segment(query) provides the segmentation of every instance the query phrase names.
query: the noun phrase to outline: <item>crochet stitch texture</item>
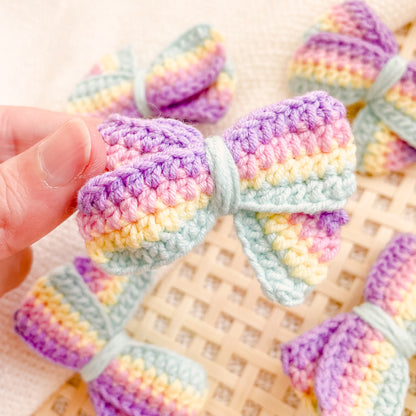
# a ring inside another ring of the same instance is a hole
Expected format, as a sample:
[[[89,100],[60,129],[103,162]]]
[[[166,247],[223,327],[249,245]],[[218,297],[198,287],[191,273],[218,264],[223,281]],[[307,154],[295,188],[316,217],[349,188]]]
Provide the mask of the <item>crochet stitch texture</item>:
[[[328,320],[281,347],[283,370],[290,378],[292,383],[321,416],[347,416],[351,415],[398,416],[402,414],[404,402],[409,382],[409,370],[408,359],[416,353],[415,331],[416,313],[416,236],[411,234],[398,234],[390,242],[378,258],[368,276],[364,293],[365,303],[350,313],[342,314]]]
[[[199,364],[173,352],[144,343],[134,341],[121,331],[153,283],[153,276],[149,273],[127,276],[108,275],[86,258],[76,258],[73,264],[56,269],[47,276],[39,279],[23,301],[22,305],[15,315],[15,330],[29,345],[46,358],[80,372],[88,383],[88,390],[98,416],[122,415],[127,416],[143,415],[152,416],[196,416],[205,401],[207,389],[207,379],[205,371]]]
[[[296,52],[290,66],[290,87],[294,93],[299,94],[318,89],[326,91],[347,105],[365,101],[365,107],[360,110],[353,123],[353,132],[357,147],[358,171],[374,175],[403,169],[407,165],[416,162],[416,88],[416,60],[408,62],[398,56],[398,46],[393,34],[371,9],[362,1],[349,1],[335,6],[314,25],[305,35],[305,42]]]
[[[234,88],[234,72],[230,59],[226,58],[225,46],[220,34],[207,25],[198,25],[186,32],[159,54],[146,72],[138,70],[136,57],[131,47],[122,49],[115,53],[104,56],[100,62],[93,66],[86,78],[78,84],[68,101],[67,112],[72,113],[100,117],[106,117],[113,113],[117,113],[132,117],[146,117],[157,116],[174,118],[194,122],[205,122],[214,123],[224,116],[232,101]]]
[[[266,295],[273,300],[289,305],[300,303],[311,289],[326,276],[328,261],[334,257],[339,247],[340,227],[349,219],[342,209],[355,188],[355,148],[343,105],[324,92],[316,92],[254,111],[225,132],[223,138],[210,138],[205,141],[199,131],[178,121],[165,119],[147,120],[112,116],[98,128],[107,146],[109,172],[88,181],[78,194],[78,223],[90,257],[111,274],[141,273],[169,263],[186,254],[202,240],[220,215],[233,214],[237,233]]]

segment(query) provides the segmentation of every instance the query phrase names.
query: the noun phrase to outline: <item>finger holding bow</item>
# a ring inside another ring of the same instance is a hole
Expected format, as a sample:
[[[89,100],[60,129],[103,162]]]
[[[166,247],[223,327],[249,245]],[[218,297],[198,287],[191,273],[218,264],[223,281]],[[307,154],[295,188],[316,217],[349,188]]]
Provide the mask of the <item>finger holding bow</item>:
[[[103,118],[115,113],[133,117],[169,117],[194,122],[214,123],[224,116],[232,101],[234,89],[234,73],[231,61],[227,58],[224,43],[220,34],[212,29],[209,25],[201,24],[190,29],[160,53],[146,71],[138,68],[136,55],[131,47],[119,50],[117,53],[104,56],[102,60],[93,67],[85,79],[78,84],[68,101],[67,112]]]
[[[365,106],[359,112],[354,121],[352,126],[357,148],[357,167],[360,172],[376,175],[399,170],[416,161],[416,60],[408,61],[398,55],[398,46],[393,34],[365,2],[353,0],[335,6],[315,25],[305,34],[304,44],[296,51],[289,70],[290,86],[294,93],[299,94],[318,89],[326,91],[347,105],[364,102]]]
[[[415,329],[416,313],[416,236],[411,234],[397,234],[380,255],[368,276],[364,293],[365,303],[355,308],[351,313],[341,314],[324,322],[320,325],[282,346],[282,360],[284,372],[289,376],[294,387],[299,390],[318,413],[323,416],[375,415],[392,416],[401,416],[404,405],[404,401],[409,383],[409,370],[408,359],[416,353]]]
[[[98,416],[122,415],[126,416],[147,415],[151,416],[168,415],[195,416],[203,406],[207,391],[207,379],[205,371],[200,365],[171,351],[131,339],[124,331],[124,327],[145,295],[154,284],[153,273],[127,276],[108,275],[86,258],[76,258],[74,263],[54,270],[47,276],[38,280],[15,315],[15,330],[35,351],[52,361],[79,372],[88,385],[88,390]]]
[[[139,273],[165,265],[186,254],[202,240],[220,216],[233,214],[238,236],[267,297],[288,305],[300,303],[313,286],[325,277],[328,262],[337,252],[341,227],[349,219],[342,209],[355,189],[355,148],[343,106],[323,91],[292,99],[254,111],[225,132],[223,137],[203,138],[198,130],[188,126],[185,133],[182,124],[174,120],[134,120],[114,115],[99,127],[110,152],[115,155],[108,168],[113,170],[90,180],[78,193],[78,224],[91,258],[112,274]],[[142,133],[148,130],[153,133],[147,136]]]

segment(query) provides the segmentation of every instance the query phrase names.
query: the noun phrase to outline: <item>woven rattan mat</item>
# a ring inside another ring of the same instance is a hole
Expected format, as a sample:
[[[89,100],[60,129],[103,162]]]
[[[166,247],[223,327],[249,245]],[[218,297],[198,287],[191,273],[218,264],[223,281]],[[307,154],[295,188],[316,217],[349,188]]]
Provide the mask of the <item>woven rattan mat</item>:
[[[279,345],[337,313],[350,311],[352,307],[360,302],[366,274],[379,253],[396,231],[416,231],[416,167],[401,173],[394,173],[382,178],[358,177],[358,189],[346,208],[352,220],[344,229],[340,252],[331,265],[327,280],[316,289],[303,305],[290,309],[273,304],[264,298],[235,234],[231,217],[221,218],[202,244],[178,263],[147,298],[126,329],[137,339],[172,349],[200,362],[207,370],[210,381],[210,392],[203,416],[302,416],[310,414],[293,391],[282,371],[279,359]],[[86,385],[75,375],[47,400],[33,416],[94,416],[95,412],[88,398]],[[416,21],[397,32],[402,55],[410,59],[416,55]],[[404,415],[416,416],[416,361],[414,357],[411,361],[411,379]]]

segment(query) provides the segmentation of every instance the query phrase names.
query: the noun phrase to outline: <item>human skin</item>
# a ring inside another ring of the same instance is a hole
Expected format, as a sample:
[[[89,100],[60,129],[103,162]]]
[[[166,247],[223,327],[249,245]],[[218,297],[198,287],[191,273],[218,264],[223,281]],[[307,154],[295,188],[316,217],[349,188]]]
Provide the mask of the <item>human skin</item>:
[[[75,211],[77,192],[86,180],[103,172],[105,165],[105,148],[97,127],[101,120],[76,117],[62,113],[26,107],[0,106],[0,296],[19,285],[29,271],[32,259],[30,245],[51,231]]]

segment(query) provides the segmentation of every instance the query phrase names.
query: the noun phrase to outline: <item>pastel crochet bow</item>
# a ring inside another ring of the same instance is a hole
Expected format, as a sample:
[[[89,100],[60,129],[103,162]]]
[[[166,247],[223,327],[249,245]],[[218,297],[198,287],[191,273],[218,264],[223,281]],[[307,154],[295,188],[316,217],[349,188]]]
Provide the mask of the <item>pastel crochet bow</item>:
[[[88,384],[88,390],[98,416],[160,416],[195,416],[201,408],[205,400],[207,388],[207,379],[205,371],[199,364],[168,350],[132,340],[123,330],[125,325],[152,284],[152,274],[125,276],[111,276],[104,273],[87,258],[77,258],[74,263],[54,270],[48,276],[38,280],[15,315],[15,330],[29,345],[46,358],[79,372]]]
[[[416,353],[416,236],[409,234],[398,234],[387,246],[377,260],[368,276],[364,293],[365,303],[354,309],[354,312],[338,315],[281,347],[281,356],[284,372],[290,377],[292,384],[304,394],[322,416],[345,416],[354,415],[401,416],[404,405],[404,401],[409,382],[409,372],[408,359]]]
[[[267,296],[287,305],[297,304],[326,275],[327,263],[337,253],[341,226],[349,219],[342,208],[355,189],[355,149],[343,105],[324,92],[316,92],[254,111],[225,132],[223,137],[212,137],[204,140],[200,132],[175,120],[160,119],[148,120],[112,116],[98,128],[108,148],[107,173],[89,180],[78,194],[78,224],[90,256],[107,271],[114,274],[139,273],[167,264],[184,255],[201,242],[220,216],[233,214],[238,236]]]
[[[290,67],[290,86],[294,93],[298,94],[318,89],[326,91],[347,105],[365,101],[365,107],[357,114],[352,127],[357,147],[357,159],[358,170],[370,174],[381,174],[402,169],[406,165],[416,162],[416,84],[416,60],[408,62],[398,55],[398,46],[393,34],[371,9],[362,1],[348,1],[334,7],[314,26],[305,35],[305,42],[296,52]]]
[[[131,47],[123,49],[114,54],[109,54],[93,67],[85,79],[78,84],[69,99],[67,112],[99,117],[106,117],[114,112],[132,117],[145,117],[158,116],[175,118],[195,122],[205,122],[214,123],[224,116],[232,100],[234,88],[234,76],[231,61],[227,59],[224,44],[220,35],[207,25],[198,25],[186,32],[159,54],[146,72],[138,70],[136,57]]]

